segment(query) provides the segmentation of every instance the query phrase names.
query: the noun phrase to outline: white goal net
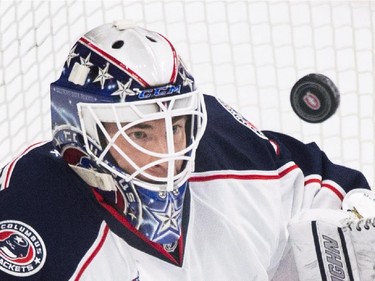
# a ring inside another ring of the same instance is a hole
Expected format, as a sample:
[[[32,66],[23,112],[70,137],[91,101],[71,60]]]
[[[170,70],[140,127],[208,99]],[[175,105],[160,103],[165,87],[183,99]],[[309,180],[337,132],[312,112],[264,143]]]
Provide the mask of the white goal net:
[[[4,164],[32,143],[50,138],[49,84],[57,79],[70,48],[79,36],[99,24],[120,19],[129,19],[166,35],[175,45],[196,78],[198,87],[204,92],[218,96],[238,110],[254,124],[261,129],[281,131],[306,142],[315,141],[334,162],[361,170],[368,178],[370,184],[374,185],[374,66],[375,4],[370,1],[200,1],[193,0],[173,1],[8,1],[1,0],[0,5],[0,166]],[[310,124],[299,119],[292,109],[289,101],[291,88],[298,79],[309,73],[322,73],[333,80],[341,92],[341,104],[334,116],[320,124]]]

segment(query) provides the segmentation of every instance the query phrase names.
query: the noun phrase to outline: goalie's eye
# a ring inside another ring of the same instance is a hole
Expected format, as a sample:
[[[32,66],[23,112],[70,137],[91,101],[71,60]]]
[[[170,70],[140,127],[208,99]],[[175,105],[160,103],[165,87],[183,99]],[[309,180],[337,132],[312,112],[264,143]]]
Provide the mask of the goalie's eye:
[[[139,140],[143,139],[147,137],[147,134],[143,131],[136,131],[128,133],[129,137],[134,140]]]

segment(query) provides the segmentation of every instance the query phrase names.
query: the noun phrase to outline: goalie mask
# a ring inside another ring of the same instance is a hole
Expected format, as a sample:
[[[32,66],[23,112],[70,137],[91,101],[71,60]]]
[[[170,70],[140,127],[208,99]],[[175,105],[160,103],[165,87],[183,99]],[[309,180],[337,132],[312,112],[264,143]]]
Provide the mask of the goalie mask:
[[[78,164],[98,174],[106,174],[151,191],[169,191],[176,190],[186,182],[194,166],[195,151],[199,141],[203,134],[206,123],[206,115],[202,94],[195,89],[193,77],[189,74],[171,43],[163,35],[137,27],[117,23],[103,25],[89,32],[79,39],[70,51],[60,78],[51,85],[52,120],[54,144],[57,150],[69,158],[69,149],[74,148],[81,151],[87,159],[87,164]]]

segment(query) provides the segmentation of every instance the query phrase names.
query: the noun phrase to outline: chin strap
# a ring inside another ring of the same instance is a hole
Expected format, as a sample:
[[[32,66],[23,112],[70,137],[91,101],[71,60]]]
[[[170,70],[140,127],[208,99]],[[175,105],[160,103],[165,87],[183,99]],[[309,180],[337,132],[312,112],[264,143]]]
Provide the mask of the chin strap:
[[[74,165],[69,164],[70,167],[90,186],[95,187],[101,190],[106,191],[117,191],[115,181],[111,175],[104,173],[100,173],[90,169],[84,168]]]

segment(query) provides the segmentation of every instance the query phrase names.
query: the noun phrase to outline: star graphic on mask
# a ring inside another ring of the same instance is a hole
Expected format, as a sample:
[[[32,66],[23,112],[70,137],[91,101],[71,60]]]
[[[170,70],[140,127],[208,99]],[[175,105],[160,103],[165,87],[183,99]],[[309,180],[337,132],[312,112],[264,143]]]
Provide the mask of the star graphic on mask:
[[[184,70],[180,71],[179,73],[181,76],[183,80],[183,86],[184,86],[188,85],[190,88],[190,90],[193,90],[193,80],[188,77],[187,76]]]
[[[163,211],[151,211],[152,214],[158,222],[159,226],[157,231],[157,235],[159,235],[169,230],[175,231],[179,234],[179,224],[178,220],[179,220],[182,209],[183,208],[180,208],[176,210],[173,203],[169,202],[167,205],[166,209]]]
[[[57,136],[57,137],[54,138],[54,145],[55,147],[59,147],[62,143],[62,142],[61,138]],[[53,152],[51,151],[51,153],[55,153]]]
[[[119,81],[117,81],[118,88],[117,91],[114,92],[110,95],[114,96],[118,95],[120,96],[120,100],[121,102],[125,101],[126,96],[129,95],[135,95],[134,91],[130,89],[131,84],[133,79],[131,78],[124,84]]]
[[[75,53],[75,50],[77,46],[76,44],[70,51],[68,55],[67,62],[66,60],[68,68],[70,65],[71,60],[79,55],[80,54]]]
[[[90,62],[91,52],[90,52],[86,58],[80,57],[81,66],[82,65],[88,67],[90,67],[94,65]]]
[[[114,77],[112,76],[108,73],[109,63],[107,62],[105,67],[102,69],[103,68],[99,68],[99,73],[98,75],[93,82],[100,82],[101,86],[101,89],[104,89],[104,85],[106,80]]]

